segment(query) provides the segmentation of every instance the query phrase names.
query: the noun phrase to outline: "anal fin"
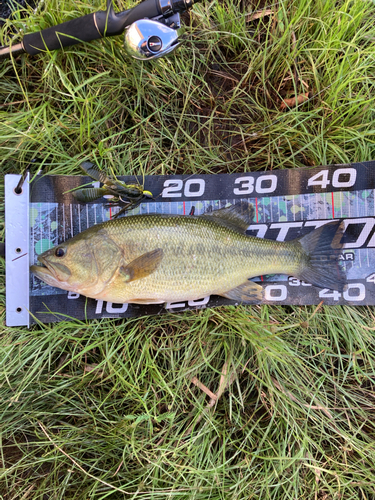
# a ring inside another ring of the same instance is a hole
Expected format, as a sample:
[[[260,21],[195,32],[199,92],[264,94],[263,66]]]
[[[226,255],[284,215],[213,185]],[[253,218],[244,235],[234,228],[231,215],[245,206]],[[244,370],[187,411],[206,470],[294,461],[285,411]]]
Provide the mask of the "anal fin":
[[[261,302],[263,295],[263,288],[259,285],[254,282],[250,281],[246,281],[246,282],[224,293],[220,294],[221,295],[232,300],[238,301],[245,304],[253,304]]]

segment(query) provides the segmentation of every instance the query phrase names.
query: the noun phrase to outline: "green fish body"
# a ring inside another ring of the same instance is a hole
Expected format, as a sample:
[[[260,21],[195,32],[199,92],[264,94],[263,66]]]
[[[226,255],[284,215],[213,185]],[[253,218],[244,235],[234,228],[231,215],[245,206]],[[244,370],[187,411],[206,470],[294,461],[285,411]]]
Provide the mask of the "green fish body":
[[[246,303],[259,302],[262,298],[262,287],[248,278],[266,274],[285,274],[295,276],[318,286],[342,290],[345,282],[345,276],[339,264],[338,257],[341,247],[342,225],[338,220],[322,226],[306,236],[289,242],[279,242],[247,236],[245,232],[253,217],[253,206],[242,202],[202,216],[154,215],[139,215],[125,217],[96,225],[58,246],[41,254],[38,259],[43,266],[32,266],[31,271],[48,284],[94,298],[115,303],[139,303],[144,304],[194,300],[210,295],[219,295]]]

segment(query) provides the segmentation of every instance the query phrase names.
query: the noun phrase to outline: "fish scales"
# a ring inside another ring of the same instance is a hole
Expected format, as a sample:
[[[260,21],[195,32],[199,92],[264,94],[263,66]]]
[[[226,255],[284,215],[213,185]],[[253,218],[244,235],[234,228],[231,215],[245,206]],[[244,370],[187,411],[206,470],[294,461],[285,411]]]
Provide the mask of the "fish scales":
[[[338,264],[338,254],[341,246],[342,225],[338,222],[331,223],[302,238],[288,242],[278,242],[247,236],[245,232],[253,217],[253,208],[249,203],[241,202],[230,207],[197,217],[159,214],[130,216],[96,225],[39,257],[42,266],[32,266],[32,271],[47,283],[91,297],[112,302],[158,303],[184,300],[194,300],[215,294],[248,303],[260,302],[262,290],[260,286],[247,280],[252,277],[267,274],[287,274],[303,278],[308,276],[312,283],[321,286],[342,288],[344,281],[343,273]],[[331,246],[336,234],[336,248]]]
[[[122,276],[117,276],[109,293],[113,294],[115,287],[117,300],[124,300],[126,293],[132,293],[134,298],[145,295],[146,290],[150,298],[164,298],[167,290],[169,300],[191,300],[203,297],[210,293],[216,293],[228,290],[244,282],[247,277],[283,272],[293,274],[299,268],[298,260],[289,246],[281,242],[273,242],[243,235],[225,227],[204,219],[185,217],[146,216],[130,217],[111,222],[105,228],[107,235],[122,251],[126,260],[130,262],[142,254],[159,248],[163,248],[163,259],[157,270],[149,276],[131,284],[131,290],[124,290]],[[276,253],[279,257],[270,261],[269,256],[275,257]]]

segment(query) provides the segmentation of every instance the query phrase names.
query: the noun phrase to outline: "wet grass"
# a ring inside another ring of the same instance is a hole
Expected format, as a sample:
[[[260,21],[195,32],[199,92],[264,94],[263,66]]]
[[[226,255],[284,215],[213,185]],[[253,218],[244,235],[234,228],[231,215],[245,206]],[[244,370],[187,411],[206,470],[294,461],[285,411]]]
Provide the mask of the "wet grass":
[[[132,498],[137,499],[375,499],[375,353],[374,346],[375,318],[373,308],[329,307],[233,307],[124,321],[107,320],[12,329],[4,327],[4,278],[1,283],[0,396],[0,494],[3,500]],[[44,159],[43,171],[55,174],[78,174],[78,164],[86,158],[119,174],[207,173],[261,170],[369,160],[374,158],[374,4],[363,1],[286,1],[265,5],[261,17],[243,16],[258,10],[258,3],[224,1],[197,4],[185,21],[185,42],[172,57],[143,65],[128,58],[123,49],[121,36],[49,54],[0,62],[0,162],[3,173],[19,173],[35,156]],[[23,18],[20,12],[12,22],[13,29],[30,32],[103,8],[105,4],[51,0]],[[283,101],[307,93],[309,101],[284,107]],[[10,22],[3,27],[1,43],[9,43]]]

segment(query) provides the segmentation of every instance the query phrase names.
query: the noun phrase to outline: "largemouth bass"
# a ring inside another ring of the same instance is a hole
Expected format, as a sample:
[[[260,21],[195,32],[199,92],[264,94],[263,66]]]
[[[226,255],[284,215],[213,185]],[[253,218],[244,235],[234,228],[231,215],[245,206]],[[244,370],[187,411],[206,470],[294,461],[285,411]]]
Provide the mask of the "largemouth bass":
[[[30,267],[33,273],[48,284],[89,297],[115,303],[136,303],[145,304],[195,300],[211,295],[219,295],[244,303],[256,303],[262,299],[262,287],[248,279],[253,277],[268,274],[284,274],[291,275],[314,285],[342,291],[345,283],[345,275],[338,259],[342,245],[343,224],[338,221],[331,222],[298,239],[288,242],[280,242],[262,239],[246,235],[246,230],[254,216],[254,207],[246,202],[240,202],[225,208],[198,216],[160,215],[135,215],[105,222],[92,227],[39,256],[40,265]]]

